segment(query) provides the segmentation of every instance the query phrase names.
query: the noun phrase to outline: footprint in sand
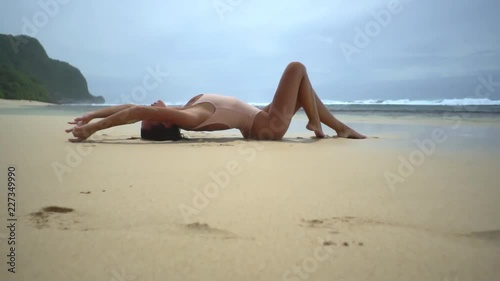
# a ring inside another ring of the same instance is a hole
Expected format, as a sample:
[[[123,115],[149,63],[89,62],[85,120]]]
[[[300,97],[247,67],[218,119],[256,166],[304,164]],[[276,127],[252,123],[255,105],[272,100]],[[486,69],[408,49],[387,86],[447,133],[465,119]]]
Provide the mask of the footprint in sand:
[[[469,238],[477,239],[485,241],[491,243],[495,244],[500,247],[500,230],[492,230],[490,231],[473,232],[466,234],[462,234],[461,236]]]
[[[52,206],[42,208],[40,211],[28,214],[29,219],[35,228],[39,229],[48,228],[56,228],[62,230],[78,230],[87,231],[88,229],[81,226],[79,216],[74,209],[65,207]]]
[[[334,218],[322,219],[310,219],[312,220],[301,219],[300,225],[303,227],[328,230],[329,234],[333,234],[337,236],[330,236],[330,240],[323,241],[323,246],[356,247],[361,247],[365,245],[365,243],[361,241],[351,241],[350,235],[345,235],[349,233],[347,229],[352,225],[364,223],[372,223],[376,224],[380,222],[374,221],[369,221],[365,220],[361,221],[355,217],[332,217]]]
[[[183,231],[188,233],[192,235],[203,236],[214,239],[242,239],[253,240],[252,238],[248,238],[242,237],[236,234],[229,231],[212,227],[205,223],[194,222],[194,223],[182,225]]]
[[[324,219],[312,219],[310,220],[302,219],[300,225],[304,227],[328,230],[330,234],[339,234],[345,231],[350,230],[354,227],[358,229],[363,228],[361,227],[385,226],[410,229],[415,231],[428,232],[444,236],[461,237],[489,242],[500,246],[500,230],[495,230],[475,232],[465,233],[467,234],[459,233],[452,233],[434,230],[428,228],[402,224],[393,222],[386,222],[374,219],[349,216],[343,217],[335,217]],[[359,242],[358,245],[363,246],[363,242]],[[343,246],[348,246],[344,242]]]
[[[302,219],[300,225],[304,227],[328,229],[330,233],[335,234],[339,234],[341,230],[352,229],[353,227],[360,228],[364,227],[383,226],[388,226],[401,228],[405,228],[423,231],[430,231],[429,229],[416,227],[416,226],[407,225],[391,222],[386,222],[374,219],[368,218],[362,218],[350,216],[346,216],[344,217],[335,217],[323,219],[314,219],[310,220]]]
[[[345,230],[349,227],[354,225],[373,224],[382,224],[381,222],[373,220],[361,219],[354,217],[349,216],[345,217],[335,217],[323,219],[310,219],[312,220],[302,219],[300,225],[303,227],[323,229],[327,229],[332,234],[338,234]]]

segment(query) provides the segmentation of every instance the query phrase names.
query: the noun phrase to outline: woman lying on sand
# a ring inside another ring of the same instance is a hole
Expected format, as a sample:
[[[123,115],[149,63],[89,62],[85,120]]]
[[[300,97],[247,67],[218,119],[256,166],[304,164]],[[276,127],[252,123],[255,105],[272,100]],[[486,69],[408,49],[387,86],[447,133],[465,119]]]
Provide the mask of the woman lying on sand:
[[[160,100],[150,106],[122,105],[91,112],[68,123],[76,126],[65,131],[73,134],[74,138],[69,140],[73,142],[79,142],[85,140],[97,131],[116,126],[133,123],[142,120],[141,138],[151,140],[176,140],[181,138],[179,128],[189,131],[215,131],[235,128],[240,130],[244,138],[260,140],[281,140],[287,131],[292,118],[299,108],[303,108],[309,120],[306,128],[314,132],[317,138],[325,138],[321,125],[321,122],[336,131],[338,137],[358,139],[366,138],[335,118],[318,97],[310,82],[305,66],[298,62],[292,62],[286,67],[272,102],[262,110],[231,97],[212,94],[201,94],[194,97],[185,105],[181,108],[168,107]],[[93,118],[104,118],[96,122],[89,123]]]

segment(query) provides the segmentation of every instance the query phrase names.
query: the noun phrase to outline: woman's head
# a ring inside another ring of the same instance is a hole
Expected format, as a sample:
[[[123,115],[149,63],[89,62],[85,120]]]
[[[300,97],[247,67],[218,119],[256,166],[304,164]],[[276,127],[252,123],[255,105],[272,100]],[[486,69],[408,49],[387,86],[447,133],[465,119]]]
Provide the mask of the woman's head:
[[[143,120],[141,126],[141,138],[147,140],[159,141],[172,140],[176,141],[182,138],[180,133],[180,129],[176,126],[170,123],[161,122],[155,121]],[[157,107],[167,107],[163,101],[159,100],[150,106]]]
[[[141,128],[141,139],[147,140],[158,141],[162,141],[171,140],[176,141],[182,139],[181,133],[179,128],[175,125],[167,127],[162,123],[158,123],[153,125],[146,128]]]

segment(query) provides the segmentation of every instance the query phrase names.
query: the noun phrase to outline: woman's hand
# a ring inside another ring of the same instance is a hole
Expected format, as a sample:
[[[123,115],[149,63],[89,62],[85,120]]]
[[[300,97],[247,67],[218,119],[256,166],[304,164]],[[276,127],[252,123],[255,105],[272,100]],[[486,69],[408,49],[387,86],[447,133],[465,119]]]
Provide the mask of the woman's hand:
[[[67,139],[71,142],[80,142],[85,140],[89,137],[94,133],[90,125],[85,125],[83,126],[77,125],[73,127],[73,128],[65,130],[66,133],[72,133],[75,138],[73,138]]]
[[[73,125],[82,126],[88,124],[93,118],[91,113],[87,113],[83,115],[83,116],[75,118],[74,121],[69,122],[67,123]]]

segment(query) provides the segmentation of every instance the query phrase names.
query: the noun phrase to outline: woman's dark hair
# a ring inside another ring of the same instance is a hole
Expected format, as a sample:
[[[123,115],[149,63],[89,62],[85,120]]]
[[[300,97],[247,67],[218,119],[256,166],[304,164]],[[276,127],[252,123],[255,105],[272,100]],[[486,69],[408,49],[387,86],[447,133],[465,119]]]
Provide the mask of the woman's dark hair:
[[[159,125],[155,125],[148,129],[142,129],[141,127],[141,139],[147,140],[158,141],[164,141],[169,140],[176,141],[182,139],[182,135],[181,135],[179,127],[175,126],[169,127],[171,128],[167,128],[162,124],[157,124]]]

